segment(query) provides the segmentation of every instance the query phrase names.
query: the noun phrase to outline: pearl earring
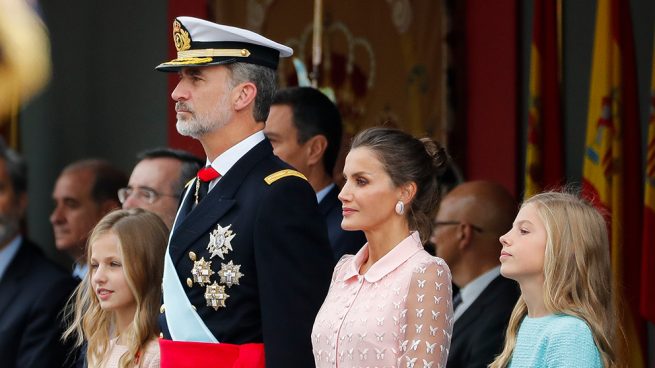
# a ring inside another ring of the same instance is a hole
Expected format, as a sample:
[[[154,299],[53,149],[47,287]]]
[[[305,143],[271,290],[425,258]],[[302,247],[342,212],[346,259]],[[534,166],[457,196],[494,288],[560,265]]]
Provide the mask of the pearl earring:
[[[395,212],[399,215],[403,215],[404,213],[404,204],[403,202],[399,200],[396,205],[395,208]]]

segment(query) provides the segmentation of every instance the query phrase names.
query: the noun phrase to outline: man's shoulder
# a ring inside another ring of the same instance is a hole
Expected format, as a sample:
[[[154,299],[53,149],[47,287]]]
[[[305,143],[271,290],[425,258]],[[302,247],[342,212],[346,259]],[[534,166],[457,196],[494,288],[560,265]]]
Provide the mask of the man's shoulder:
[[[26,279],[35,278],[41,279],[45,283],[52,284],[68,279],[72,280],[72,276],[60,266],[46,256],[38,245],[29,240],[24,239],[12,263],[16,265],[21,271],[25,271]]]

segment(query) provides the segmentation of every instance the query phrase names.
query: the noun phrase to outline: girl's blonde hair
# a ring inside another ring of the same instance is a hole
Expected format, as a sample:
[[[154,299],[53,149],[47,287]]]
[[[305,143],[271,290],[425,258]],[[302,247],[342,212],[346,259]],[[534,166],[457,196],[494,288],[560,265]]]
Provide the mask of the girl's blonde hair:
[[[161,301],[161,285],[163,274],[164,258],[168,234],[168,229],[157,215],[141,209],[115,210],[108,214],[95,226],[88,240],[87,264],[90,264],[93,243],[100,237],[109,233],[114,234],[119,240],[119,246],[125,278],[136,302],[136,312],[131,325],[122,333],[128,343],[128,351],[120,358],[119,367],[131,367],[138,364],[138,357],[142,352],[147,342],[157,334],[158,326],[157,320],[159,305]],[[92,275],[90,270],[69,301],[66,314],[70,324],[63,336],[64,339],[73,338],[76,346],[80,346],[87,340],[87,361],[91,367],[100,365],[107,356],[114,314],[103,310],[100,306],[91,281]]]
[[[619,363],[617,341],[623,342],[622,331],[617,323],[617,311],[610,278],[610,249],[606,222],[603,216],[588,202],[573,194],[561,192],[545,192],[527,199],[521,207],[532,204],[545,226],[547,237],[544,262],[544,300],[546,308],[550,313],[563,314],[577,317],[585,321],[590,328],[596,345],[599,350],[604,367],[616,367],[623,366]],[[508,366],[512,356],[521,322],[527,313],[527,305],[521,296],[512,313],[507,330],[504,348],[500,355],[489,366],[493,368],[499,368]]]

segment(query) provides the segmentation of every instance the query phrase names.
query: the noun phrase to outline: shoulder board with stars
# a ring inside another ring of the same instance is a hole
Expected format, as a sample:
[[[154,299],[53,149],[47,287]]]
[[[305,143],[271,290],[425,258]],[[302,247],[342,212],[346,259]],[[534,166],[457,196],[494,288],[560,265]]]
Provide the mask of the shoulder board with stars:
[[[307,181],[307,179],[304,175],[299,172],[295,170],[289,169],[284,169],[286,170],[281,170],[267,176],[264,180],[268,185],[270,185],[276,181],[282,178],[291,176],[295,176]]]

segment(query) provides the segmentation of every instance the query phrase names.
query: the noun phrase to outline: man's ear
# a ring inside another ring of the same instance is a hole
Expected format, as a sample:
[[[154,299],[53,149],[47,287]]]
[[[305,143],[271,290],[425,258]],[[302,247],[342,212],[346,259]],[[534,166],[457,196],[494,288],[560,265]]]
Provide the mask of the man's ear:
[[[460,250],[467,248],[472,242],[473,228],[467,223],[462,222],[457,226],[458,246]]]
[[[240,84],[234,88],[233,92],[236,92],[236,94],[233,98],[233,104],[234,110],[239,111],[248,107],[252,103],[253,103],[257,94],[257,87],[251,82],[246,82]]]
[[[307,148],[308,152],[307,161],[308,166],[318,164],[316,163],[322,162],[323,156],[324,155],[328,145],[327,138],[323,135],[317,135],[311,138],[304,144]]]

